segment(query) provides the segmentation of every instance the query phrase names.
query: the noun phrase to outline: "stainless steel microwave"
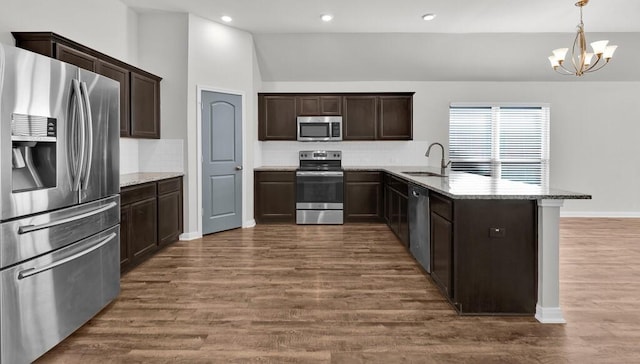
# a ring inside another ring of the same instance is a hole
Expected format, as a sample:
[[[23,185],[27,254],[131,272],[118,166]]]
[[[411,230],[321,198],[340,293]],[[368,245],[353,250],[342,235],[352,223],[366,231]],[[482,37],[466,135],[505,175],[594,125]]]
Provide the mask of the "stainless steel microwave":
[[[297,116],[297,141],[338,141],[342,140],[342,116]]]

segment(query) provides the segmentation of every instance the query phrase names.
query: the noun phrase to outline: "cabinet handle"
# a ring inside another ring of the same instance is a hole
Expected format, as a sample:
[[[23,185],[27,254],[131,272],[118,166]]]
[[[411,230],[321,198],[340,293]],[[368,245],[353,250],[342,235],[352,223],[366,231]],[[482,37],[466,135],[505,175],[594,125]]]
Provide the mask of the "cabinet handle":
[[[413,192],[412,190],[412,195],[415,197],[419,197],[420,195],[419,193],[414,190]]]
[[[234,168],[237,170],[241,170],[244,168],[240,165],[239,165]]]

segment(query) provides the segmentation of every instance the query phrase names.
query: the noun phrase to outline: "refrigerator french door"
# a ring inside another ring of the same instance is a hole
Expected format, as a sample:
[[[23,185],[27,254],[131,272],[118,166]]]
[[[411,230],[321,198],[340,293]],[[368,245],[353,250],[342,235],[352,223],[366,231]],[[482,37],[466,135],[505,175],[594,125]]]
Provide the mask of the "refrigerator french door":
[[[3,59],[1,88],[2,96],[0,107],[0,221],[17,217],[56,209],[101,198],[119,193],[119,128],[114,122],[119,120],[119,86],[117,82],[77,67],[13,47],[3,46],[0,50],[0,55]]]
[[[118,295],[119,287],[119,83],[69,64],[0,43],[0,363],[16,363],[33,361],[86,322]]]

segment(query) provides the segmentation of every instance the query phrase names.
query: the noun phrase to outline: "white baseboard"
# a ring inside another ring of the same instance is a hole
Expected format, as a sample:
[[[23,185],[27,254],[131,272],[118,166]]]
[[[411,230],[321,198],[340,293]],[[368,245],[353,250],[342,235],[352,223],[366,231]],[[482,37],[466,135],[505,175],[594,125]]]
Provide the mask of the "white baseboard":
[[[536,311],[535,318],[540,322],[546,324],[562,324],[567,323],[563,316],[562,311],[560,307],[541,307],[540,305],[536,305]]]
[[[243,228],[251,228],[256,226],[256,222],[255,219],[250,219],[252,220],[245,221],[242,227]]]
[[[560,217],[578,217],[601,218],[640,218],[640,211],[630,211],[626,212],[614,211],[563,211],[561,208]]]
[[[179,236],[179,240],[184,241],[194,240],[202,237],[202,235],[198,232],[186,232],[188,233],[184,233]]]

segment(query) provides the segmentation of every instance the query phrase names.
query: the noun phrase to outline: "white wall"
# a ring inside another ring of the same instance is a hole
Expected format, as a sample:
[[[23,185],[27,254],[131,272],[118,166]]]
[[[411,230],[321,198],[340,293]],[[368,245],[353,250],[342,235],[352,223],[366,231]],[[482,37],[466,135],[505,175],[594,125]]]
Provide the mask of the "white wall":
[[[243,225],[250,225],[253,218],[253,187],[250,183],[253,169],[253,150],[251,141],[256,140],[256,91],[254,87],[254,76],[256,72],[253,42],[251,34],[189,14],[187,108],[187,169],[186,182],[188,194],[185,199],[186,210],[185,217],[185,232],[193,234],[200,231],[200,214],[198,210],[198,184],[197,171],[200,158],[197,148],[197,142],[200,137],[197,133],[197,87],[206,87],[245,94],[244,105],[243,144],[244,169],[243,176]]]
[[[438,141],[448,144],[448,107],[451,102],[539,102],[551,104],[551,165],[550,183],[552,187],[591,194],[594,200],[567,200],[562,210],[564,215],[596,216],[640,216],[640,166],[637,162],[640,146],[637,140],[640,133],[640,108],[636,107],[640,93],[640,82],[347,82],[343,83],[263,82],[260,92],[353,92],[414,91],[414,140],[410,142],[353,142],[332,143],[342,151],[345,165],[371,165],[371,160],[381,160],[388,163],[398,160],[402,163],[414,164],[425,160],[424,151],[429,142]],[[296,164],[295,154],[298,150],[309,149],[309,144],[291,142],[270,142],[259,142],[260,165]],[[429,164],[436,166],[440,157],[436,156]]]
[[[137,66],[138,54],[138,15],[119,1],[81,0],[57,0],[47,1],[25,0],[3,0],[0,6],[0,42],[12,45],[16,43],[10,31],[51,31],[101,52]],[[138,143],[136,139],[121,139],[121,174],[139,172]]]
[[[141,68],[162,77],[161,86],[161,138],[185,139],[187,134],[186,126],[187,112],[188,43],[189,29],[188,23],[189,19],[188,14],[182,13],[153,12],[140,14],[138,20],[138,36],[139,40],[138,57]]]
[[[12,45],[16,44],[10,31],[51,31],[99,51],[132,64],[136,65],[135,55],[132,51],[137,43],[136,14],[119,1],[87,0],[50,0],[46,1],[32,0],[2,0],[0,7],[0,42]]]

